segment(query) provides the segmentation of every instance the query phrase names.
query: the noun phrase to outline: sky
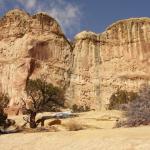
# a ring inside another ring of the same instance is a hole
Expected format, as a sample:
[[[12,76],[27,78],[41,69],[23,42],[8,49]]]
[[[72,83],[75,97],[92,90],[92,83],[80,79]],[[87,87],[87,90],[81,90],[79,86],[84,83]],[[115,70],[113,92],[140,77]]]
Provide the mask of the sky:
[[[0,16],[3,16],[5,12],[6,12],[11,9],[15,8],[19,8],[23,9],[31,14],[35,14],[37,12],[41,12],[39,11],[45,12],[56,19],[58,21],[66,35],[69,39],[73,39],[74,36],[78,33],[84,30],[92,31],[98,33],[105,31],[105,28],[113,23],[118,20],[123,19],[134,17],[150,17],[150,0],[0,0]]]

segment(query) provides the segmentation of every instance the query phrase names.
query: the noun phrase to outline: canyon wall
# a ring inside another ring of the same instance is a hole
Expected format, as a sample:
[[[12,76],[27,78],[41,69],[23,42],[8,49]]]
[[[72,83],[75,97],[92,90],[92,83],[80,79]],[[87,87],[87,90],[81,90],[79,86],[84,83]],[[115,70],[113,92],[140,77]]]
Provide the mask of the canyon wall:
[[[101,83],[100,82],[100,72],[101,72],[100,68],[101,62],[100,49],[100,45],[99,38],[95,33],[83,31],[83,32],[76,35],[75,40],[75,45],[73,53],[74,58],[73,59],[73,66],[71,72],[70,85],[68,89],[69,93],[68,91],[70,97],[68,98],[70,99],[72,104],[77,104],[81,106],[85,106],[93,108],[99,109],[101,105],[100,90]]]
[[[150,19],[148,18],[143,18],[139,19],[133,18],[135,19],[129,19],[120,21],[107,28],[107,29],[100,37],[101,46],[100,47],[102,61],[102,65],[100,66],[101,74],[101,97],[105,97],[103,98],[107,101],[103,101],[103,108],[105,107],[108,102],[109,104],[109,98],[113,92],[117,90],[119,88],[124,90],[131,91],[139,92],[139,88],[140,90],[145,83],[145,85],[149,84],[150,76],[149,58],[150,54]]]
[[[58,24],[53,18],[43,13],[40,13],[32,16],[21,10],[17,9],[8,12],[0,21],[0,68],[1,66],[0,73],[0,83],[2,92],[8,93],[11,99],[9,106],[17,105],[21,102],[21,98],[26,96],[25,90],[26,82],[29,77],[33,79],[43,77],[49,82],[57,86],[59,86],[65,89],[69,81],[69,77],[70,63],[72,59],[72,52],[71,54],[72,49],[71,45],[65,37]]]
[[[78,34],[75,39],[74,58],[73,67],[72,71],[70,88],[72,97],[71,98],[72,102],[76,103],[77,102],[82,105],[87,105],[95,109],[95,108],[106,109],[108,106],[111,95],[119,89],[138,92],[143,84],[148,85],[150,78],[150,69],[149,65],[150,61],[150,18],[134,18],[132,19],[128,19],[116,22],[107,28],[106,31],[100,34],[96,34],[91,32],[84,31]]]
[[[92,32],[84,31],[76,35],[73,43],[68,41],[55,19],[43,13],[39,13],[32,16],[21,10],[16,9],[8,12],[0,21],[0,87],[2,92],[8,93],[11,99],[9,106],[17,105],[21,102],[21,98],[26,96],[25,89],[27,79],[30,78],[34,79],[44,77],[48,82],[65,89],[65,94],[66,104],[71,106],[71,105],[76,104],[82,106],[87,106],[93,109],[106,109],[109,103],[110,96],[119,88],[130,91],[138,91],[141,87],[144,84],[148,85],[150,80],[150,72],[149,68],[150,62],[150,18],[134,18],[118,21],[107,28],[103,33],[97,34]]]

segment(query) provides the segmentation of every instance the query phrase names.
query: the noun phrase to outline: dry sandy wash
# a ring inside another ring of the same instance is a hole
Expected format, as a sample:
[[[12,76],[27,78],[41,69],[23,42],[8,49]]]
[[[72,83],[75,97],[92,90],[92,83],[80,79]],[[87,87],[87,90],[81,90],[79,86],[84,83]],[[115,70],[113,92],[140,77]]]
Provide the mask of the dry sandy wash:
[[[81,124],[86,127],[84,130],[76,131],[68,131],[62,126],[68,123],[71,119],[63,119],[62,121],[63,125],[59,126],[55,126],[60,130],[57,132],[49,132],[27,133],[20,133],[4,135],[0,135],[0,150],[150,150],[150,126],[144,126],[136,128],[117,128],[113,129],[116,119],[123,115],[117,111],[108,111],[106,112],[91,112],[83,113],[79,114],[79,117],[73,119]],[[15,117],[18,123],[22,123],[22,116],[18,116],[20,117]]]

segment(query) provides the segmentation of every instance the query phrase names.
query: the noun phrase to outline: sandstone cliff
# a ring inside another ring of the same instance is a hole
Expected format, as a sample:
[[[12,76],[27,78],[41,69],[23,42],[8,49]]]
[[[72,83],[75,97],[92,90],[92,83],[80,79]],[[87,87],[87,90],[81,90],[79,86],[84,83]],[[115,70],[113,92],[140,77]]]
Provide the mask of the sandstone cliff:
[[[70,44],[65,37],[58,24],[54,19],[43,13],[41,13],[31,16],[25,12],[16,8],[15,10],[9,11],[0,21],[0,68],[1,66],[0,72],[1,80],[0,78],[1,87],[2,91],[8,93],[11,98],[10,105],[14,105],[19,104],[21,97],[26,95],[24,91],[26,83],[27,78],[36,78],[40,77],[44,75],[48,82],[50,82],[63,88],[65,88],[69,81],[68,73],[70,68],[70,63],[72,59],[72,53],[71,55],[72,48]]]
[[[36,78],[44,76],[48,82],[61,87],[64,88],[65,92],[66,103],[70,105],[76,104],[90,107],[96,109],[106,109],[110,96],[119,88],[128,90],[129,91],[138,91],[142,84],[149,84],[150,78],[149,70],[150,58],[150,18],[133,18],[119,21],[111,25],[102,34],[97,34],[92,32],[84,31],[76,35],[73,45],[67,40],[56,20],[44,13],[39,13],[32,16],[21,10],[16,9],[8,12],[5,16],[1,18],[0,23],[0,85],[2,91],[8,93],[11,98],[10,106],[19,104],[22,96],[26,95],[24,91],[27,78]]]
[[[75,45],[73,53],[74,57],[73,62],[72,72],[70,82],[69,93],[68,91],[70,97],[71,103],[76,104],[76,103],[82,106],[89,106],[92,108],[100,108],[101,101],[100,94],[100,66],[101,62],[100,49],[100,45],[99,38],[95,33],[89,32],[84,31],[84,32],[78,34],[75,38]]]
[[[71,82],[70,87],[72,95],[71,99],[75,102],[79,101],[83,105],[90,105],[90,107],[96,108],[105,109],[109,103],[109,99],[113,92],[115,92],[118,88],[130,91],[138,91],[142,84],[148,84],[150,79],[150,69],[149,65],[150,61],[149,57],[150,55],[150,18],[134,18],[132,19],[122,20],[115,23],[107,28],[106,31],[100,34],[96,34],[89,32],[84,31],[78,34],[75,39],[74,60],[71,78]]]

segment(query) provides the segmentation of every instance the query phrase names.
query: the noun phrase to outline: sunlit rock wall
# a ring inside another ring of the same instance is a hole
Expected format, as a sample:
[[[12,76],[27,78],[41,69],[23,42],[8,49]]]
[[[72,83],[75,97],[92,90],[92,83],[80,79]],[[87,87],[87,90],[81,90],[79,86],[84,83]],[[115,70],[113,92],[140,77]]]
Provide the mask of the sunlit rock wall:
[[[21,98],[26,96],[25,89],[27,79],[30,78],[34,79],[43,77],[50,83],[59,86],[64,89],[65,93],[66,104],[70,106],[74,104],[81,106],[87,106],[93,109],[106,109],[109,103],[109,100],[111,96],[118,88],[130,91],[137,91],[141,88],[142,84],[149,85],[150,75],[150,18],[134,18],[118,21],[107,28],[104,32],[100,34],[84,31],[76,35],[73,43],[67,40],[56,20],[44,13],[40,13],[33,15],[31,15],[19,9],[15,9],[8,12],[5,16],[0,19],[0,85],[1,91],[9,94],[11,100],[9,105],[19,105]]]
[[[10,106],[17,105],[21,102],[21,98],[25,96],[25,90],[26,82],[29,77],[34,79],[43,77],[49,82],[53,84],[61,87],[65,89],[69,81],[69,72],[71,65],[70,63],[72,59],[72,53],[71,55],[72,48],[70,44],[65,37],[58,24],[54,19],[43,13],[41,13],[31,16],[25,12],[16,8],[15,10],[9,11],[0,21],[0,68],[1,66],[0,73],[0,77],[1,88],[2,92],[8,93],[11,99]]]
[[[119,88],[120,89],[131,91],[138,91],[142,84],[149,84],[150,74],[149,66],[150,60],[150,18],[134,18],[120,21],[108,27],[105,32],[100,34],[96,34],[89,32],[81,32],[76,36],[74,52],[74,57],[72,73],[71,77],[70,84],[71,95],[74,103],[82,104],[90,106],[91,108],[95,108],[106,109],[109,103],[110,96]]]

